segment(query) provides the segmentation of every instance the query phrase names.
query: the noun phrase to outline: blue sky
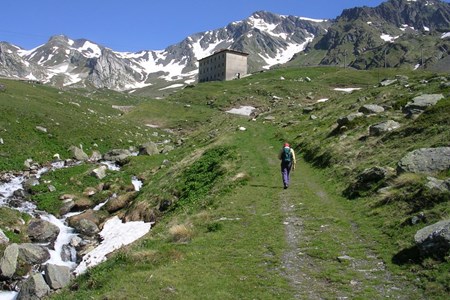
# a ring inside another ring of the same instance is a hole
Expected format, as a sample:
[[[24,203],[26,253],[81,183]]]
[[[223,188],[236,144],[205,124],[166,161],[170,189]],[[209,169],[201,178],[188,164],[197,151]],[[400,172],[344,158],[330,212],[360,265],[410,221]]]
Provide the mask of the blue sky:
[[[263,10],[285,15],[292,15],[320,19],[337,17],[343,9],[358,6],[378,6],[383,0],[229,0],[225,1],[203,0],[184,1],[180,0],[120,0],[2,0],[2,15],[0,19],[0,41],[6,41],[29,50],[44,43],[53,35],[63,34],[73,39],[84,38],[118,51],[160,50],[179,42],[189,35],[226,26],[228,23],[246,18],[256,11]]]

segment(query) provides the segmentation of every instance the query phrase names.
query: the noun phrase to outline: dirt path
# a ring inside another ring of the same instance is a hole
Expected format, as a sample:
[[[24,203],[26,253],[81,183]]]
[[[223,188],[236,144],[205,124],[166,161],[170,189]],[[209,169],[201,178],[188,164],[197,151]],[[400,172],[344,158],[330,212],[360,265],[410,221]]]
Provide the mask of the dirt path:
[[[385,264],[371,249],[368,243],[362,238],[357,225],[352,221],[351,214],[326,192],[316,180],[313,175],[314,170],[302,163],[292,175],[290,188],[279,193],[281,209],[285,216],[284,222],[287,247],[282,259],[283,272],[290,282],[295,291],[295,299],[351,299],[355,298],[372,299],[392,298],[397,299],[421,299],[415,288],[410,286],[403,278],[395,277],[386,268]]]

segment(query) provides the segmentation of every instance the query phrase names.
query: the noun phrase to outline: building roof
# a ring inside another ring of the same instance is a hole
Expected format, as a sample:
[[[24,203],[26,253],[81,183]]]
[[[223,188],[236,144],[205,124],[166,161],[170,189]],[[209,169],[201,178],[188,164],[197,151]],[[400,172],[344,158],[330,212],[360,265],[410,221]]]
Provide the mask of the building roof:
[[[239,51],[230,49],[221,49],[216,51],[211,55],[198,60],[199,61],[201,61],[208,58],[216,55],[220,53],[226,52],[235,54],[244,56],[248,56],[250,54],[243,52]]]

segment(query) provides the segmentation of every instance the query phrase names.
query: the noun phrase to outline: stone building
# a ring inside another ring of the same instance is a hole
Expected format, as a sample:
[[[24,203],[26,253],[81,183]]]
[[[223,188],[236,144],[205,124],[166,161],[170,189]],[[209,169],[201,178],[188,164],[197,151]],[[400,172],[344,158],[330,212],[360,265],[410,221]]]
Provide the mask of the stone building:
[[[198,82],[219,81],[225,81],[239,78],[247,74],[247,58],[249,54],[234,50],[226,49],[222,49],[209,56],[199,60],[199,67]]]

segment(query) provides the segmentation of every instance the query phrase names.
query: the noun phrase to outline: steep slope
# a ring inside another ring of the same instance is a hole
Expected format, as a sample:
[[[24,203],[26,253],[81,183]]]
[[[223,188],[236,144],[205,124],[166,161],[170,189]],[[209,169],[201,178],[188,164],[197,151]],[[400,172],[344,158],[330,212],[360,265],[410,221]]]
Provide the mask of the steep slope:
[[[84,39],[74,40],[64,36],[52,36],[47,43],[31,50],[25,50],[3,42],[0,51],[0,75],[10,77],[34,79],[58,86],[65,86],[105,88],[122,91],[137,89],[156,84],[158,88],[166,87],[176,80],[186,84],[195,82],[198,64],[197,60],[209,55],[220,49],[229,48],[250,53],[249,66],[250,72],[287,62],[297,52],[301,51],[316,36],[325,32],[330,23],[324,20],[314,20],[292,16],[282,16],[262,11],[255,13],[245,20],[231,23],[225,27],[210,31],[193,34],[182,41],[161,51],[152,51],[148,50],[135,53],[117,52]]]
[[[361,69],[380,66],[393,67],[406,66],[414,69],[419,66],[431,68],[440,60],[449,55],[450,41],[444,34],[450,31],[450,4],[439,0],[422,1],[396,0],[390,0],[374,8],[366,7],[358,7],[344,10],[325,35],[315,40],[307,50],[307,54],[317,59],[312,63],[326,65],[345,65]],[[297,62],[308,61],[307,57],[299,55]]]

